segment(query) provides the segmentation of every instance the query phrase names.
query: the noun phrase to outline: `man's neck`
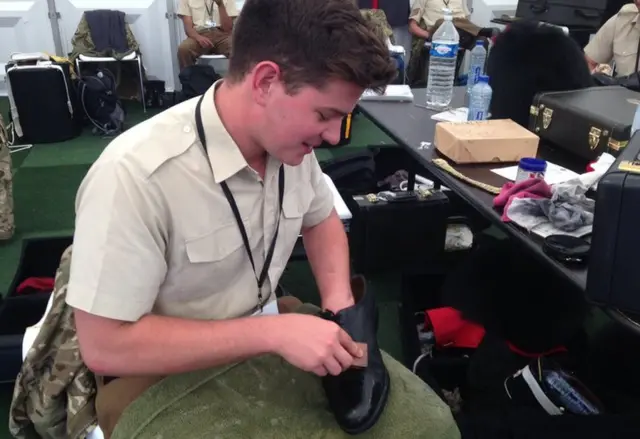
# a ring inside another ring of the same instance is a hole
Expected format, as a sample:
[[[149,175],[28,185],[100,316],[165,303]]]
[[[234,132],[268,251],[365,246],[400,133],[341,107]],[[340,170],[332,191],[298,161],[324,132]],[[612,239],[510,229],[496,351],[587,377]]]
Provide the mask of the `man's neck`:
[[[251,138],[247,128],[246,119],[247,112],[242,108],[243,98],[239,95],[243,92],[239,87],[235,88],[231,88],[224,81],[214,93],[214,104],[221,120],[224,126],[238,147],[238,148],[250,167],[251,167],[263,177],[266,168],[267,154],[265,150],[261,147]]]

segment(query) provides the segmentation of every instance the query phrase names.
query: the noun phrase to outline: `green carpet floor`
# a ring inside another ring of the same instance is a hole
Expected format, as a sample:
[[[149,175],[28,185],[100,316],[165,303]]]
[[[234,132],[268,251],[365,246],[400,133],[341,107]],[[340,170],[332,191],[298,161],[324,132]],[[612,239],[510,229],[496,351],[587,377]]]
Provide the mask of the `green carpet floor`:
[[[16,274],[24,240],[35,237],[71,236],[73,232],[75,194],[80,183],[91,165],[110,140],[93,135],[88,128],[81,137],[62,143],[35,145],[31,149],[12,153],[14,173],[14,195],[16,234],[12,240],[0,242],[0,296],[6,294]],[[372,280],[372,289],[378,300],[380,308],[380,324],[379,337],[382,348],[401,360],[401,341],[398,326],[398,307],[397,296],[398,280],[392,275]],[[393,146],[393,142],[371,122],[362,115],[357,115],[354,120],[351,145],[337,149],[316,151],[318,159],[322,161],[368,146]],[[318,294],[307,262],[294,262],[289,265],[283,278],[285,288],[307,302],[318,303]],[[7,428],[7,417],[13,385],[0,385],[0,439],[10,438]],[[139,106],[127,105],[127,124],[133,126],[158,112],[154,110],[144,114]],[[5,117],[8,113],[8,100],[0,98],[0,111]]]

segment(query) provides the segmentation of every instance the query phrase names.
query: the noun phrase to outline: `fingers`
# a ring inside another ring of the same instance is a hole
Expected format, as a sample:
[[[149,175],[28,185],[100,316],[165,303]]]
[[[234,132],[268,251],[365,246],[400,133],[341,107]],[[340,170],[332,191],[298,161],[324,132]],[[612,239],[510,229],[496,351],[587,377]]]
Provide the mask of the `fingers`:
[[[335,358],[339,363],[343,371],[347,370],[353,365],[354,357],[346,350],[340,345],[334,353]]]
[[[330,374],[336,376],[342,373],[343,371],[342,365],[340,363],[335,357],[328,357],[324,362],[324,367],[327,371]]]
[[[317,375],[322,377],[327,375],[328,373],[325,367],[324,366],[320,366],[311,370],[311,372]]]
[[[359,358],[363,356],[363,353],[361,349],[345,331],[341,330],[339,334],[339,339],[340,343],[349,354],[354,357]]]

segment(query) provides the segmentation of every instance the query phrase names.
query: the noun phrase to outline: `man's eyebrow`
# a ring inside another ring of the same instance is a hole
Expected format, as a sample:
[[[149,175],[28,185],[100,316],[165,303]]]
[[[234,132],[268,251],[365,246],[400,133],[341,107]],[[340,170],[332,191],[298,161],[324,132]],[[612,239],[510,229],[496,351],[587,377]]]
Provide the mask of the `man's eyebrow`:
[[[346,112],[342,111],[342,110],[330,107],[322,107],[318,110],[325,112],[330,112],[338,116],[344,117],[348,115],[350,113]]]

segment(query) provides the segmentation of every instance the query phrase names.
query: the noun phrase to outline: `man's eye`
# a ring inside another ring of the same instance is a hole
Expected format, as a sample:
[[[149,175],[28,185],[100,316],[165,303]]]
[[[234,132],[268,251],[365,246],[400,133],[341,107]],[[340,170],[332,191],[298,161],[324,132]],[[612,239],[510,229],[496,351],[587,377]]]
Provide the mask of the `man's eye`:
[[[328,120],[326,116],[320,112],[318,112],[318,116],[321,121],[326,121]]]

